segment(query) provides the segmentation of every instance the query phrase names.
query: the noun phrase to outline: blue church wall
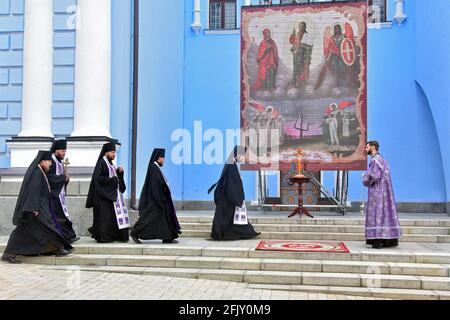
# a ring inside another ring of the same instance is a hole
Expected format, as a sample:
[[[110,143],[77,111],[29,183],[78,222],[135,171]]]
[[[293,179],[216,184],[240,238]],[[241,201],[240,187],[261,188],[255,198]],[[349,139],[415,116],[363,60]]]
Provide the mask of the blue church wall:
[[[423,169],[428,173],[436,170],[435,167],[442,167],[442,175],[445,179],[446,184],[441,190],[445,190],[447,202],[450,202],[450,126],[450,114],[449,110],[450,106],[450,93],[449,89],[450,77],[450,61],[448,58],[448,53],[450,49],[450,42],[448,39],[448,30],[450,30],[450,23],[448,16],[450,9],[450,2],[445,0],[436,0],[432,2],[422,1],[415,1],[416,13],[416,21],[413,41],[414,49],[416,53],[413,64],[417,67],[414,74],[415,78],[422,88],[428,99],[433,119],[435,123],[440,149],[441,163],[438,158],[431,162],[424,162]],[[423,154],[425,150],[417,150],[417,154]]]
[[[23,12],[24,14],[23,0],[0,0],[0,168],[5,168],[9,167],[9,158],[6,141],[11,136],[16,135],[20,132],[21,122],[22,78],[23,42]]]
[[[399,26],[394,22],[392,28],[374,29],[369,30],[368,59],[368,140],[375,139],[381,142],[381,152],[390,162],[397,201],[420,202],[438,202],[445,201],[445,188],[440,160],[440,151],[433,120],[430,114],[427,102],[423,97],[415,81],[415,70],[422,67],[414,63],[414,27],[415,17],[414,6],[408,6],[406,11],[409,17],[403,25]],[[364,190],[360,183],[361,177],[361,172],[355,172],[351,174],[349,194],[351,200],[360,200]],[[420,165],[430,163],[439,164],[427,167]]]
[[[53,24],[54,28],[54,52],[53,61],[54,65],[53,74],[53,86],[52,131],[56,138],[67,137],[72,133],[73,129],[74,107],[74,91],[75,69],[76,24],[76,8],[77,0],[54,0],[53,4],[54,16]]]
[[[193,133],[194,121],[202,121],[204,132],[209,129],[217,129],[225,136],[226,130],[238,130],[240,126],[240,37],[239,30],[235,30],[232,34],[215,33],[207,34],[202,30],[197,36],[189,26],[193,21],[193,1],[186,1],[186,16],[185,34],[186,40],[184,85],[185,83],[185,113],[184,126],[189,131]],[[208,189],[220,176],[223,163],[211,165],[204,165],[193,164],[184,166],[185,181],[190,181],[185,186],[185,200],[209,200],[213,198],[206,193]],[[247,199],[255,199],[254,172],[242,172],[242,176]],[[202,25],[206,28],[208,24],[208,1],[201,1]],[[224,144],[222,162],[226,152],[226,146]],[[207,146],[210,142],[204,142],[203,147]],[[239,143],[238,138],[233,144]]]
[[[132,66],[133,60],[132,56],[133,32],[133,8],[132,1],[112,1],[112,33],[112,37],[111,96],[111,133],[114,138],[118,140],[121,144],[120,150],[117,154],[117,164],[124,167],[126,172],[125,177],[127,186],[130,186],[131,181],[130,177],[131,143],[131,128],[132,84]],[[128,187],[126,195],[130,195],[130,187]]]
[[[170,153],[172,148],[176,143],[171,141],[172,134],[176,129],[183,128],[183,118],[190,110],[183,110],[184,32],[185,23],[184,16],[184,1],[172,1],[169,7],[165,1],[140,1],[140,52],[139,67],[140,71],[139,86],[138,142],[137,159],[137,173],[138,180],[137,189],[140,193],[145,177],[149,159],[154,148],[163,147],[167,149],[167,159],[170,160]],[[181,199],[183,188],[183,166],[175,165],[171,161],[167,161],[164,169],[171,184],[171,188],[175,199]]]

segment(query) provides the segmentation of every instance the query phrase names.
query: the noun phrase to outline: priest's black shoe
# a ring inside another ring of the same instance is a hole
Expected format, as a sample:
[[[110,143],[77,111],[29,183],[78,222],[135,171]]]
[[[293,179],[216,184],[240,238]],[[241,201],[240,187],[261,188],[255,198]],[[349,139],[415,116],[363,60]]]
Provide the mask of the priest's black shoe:
[[[171,240],[163,240],[162,243],[165,244],[177,244],[180,242],[174,239]]]
[[[139,238],[135,236],[135,235],[131,233],[130,235],[133,240],[136,244],[142,244],[142,243],[139,239]]]
[[[82,238],[78,237],[75,237],[71,239],[68,241],[72,244],[80,240]]]
[[[378,244],[374,244],[373,243],[372,248],[377,249],[381,249],[382,248],[382,244],[380,243],[376,243]]]
[[[7,262],[11,264],[19,264],[21,263],[17,258],[16,256],[2,256],[1,259],[1,261]]]
[[[54,254],[58,257],[66,256],[69,255],[74,252],[74,249],[73,248],[69,250],[67,250],[63,248],[61,249],[60,249]]]

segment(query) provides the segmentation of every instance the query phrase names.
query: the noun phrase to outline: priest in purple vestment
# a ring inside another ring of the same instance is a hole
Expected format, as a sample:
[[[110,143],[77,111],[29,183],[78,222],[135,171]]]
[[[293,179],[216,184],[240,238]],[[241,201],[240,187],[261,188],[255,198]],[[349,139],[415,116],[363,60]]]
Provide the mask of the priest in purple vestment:
[[[369,189],[368,194],[368,200],[366,208],[365,234],[367,242],[366,243],[374,248],[379,249],[383,247],[394,247],[398,246],[398,241],[401,237],[402,233],[397,212],[390,172],[390,168],[388,163],[379,153],[379,143],[376,141],[369,141],[366,146],[366,153],[372,157],[368,170],[363,176],[363,184]]]

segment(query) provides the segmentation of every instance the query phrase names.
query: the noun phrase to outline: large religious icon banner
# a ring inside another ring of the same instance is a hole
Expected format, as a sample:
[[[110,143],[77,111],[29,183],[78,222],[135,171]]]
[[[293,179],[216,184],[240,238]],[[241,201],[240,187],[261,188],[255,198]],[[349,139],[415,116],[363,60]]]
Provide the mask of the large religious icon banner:
[[[241,140],[249,149],[246,165],[241,166],[245,170],[290,170],[295,159],[295,151],[300,147],[305,150],[304,160],[310,170],[365,170],[367,164],[364,149],[367,137],[367,1],[360,2],[243,7],[241,23]]]

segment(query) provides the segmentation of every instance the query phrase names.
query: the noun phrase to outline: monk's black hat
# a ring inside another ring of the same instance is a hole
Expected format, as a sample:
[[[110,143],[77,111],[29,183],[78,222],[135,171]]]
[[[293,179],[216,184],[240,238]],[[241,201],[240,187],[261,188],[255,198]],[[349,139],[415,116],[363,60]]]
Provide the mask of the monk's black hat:
[[[52,152],[48,151],[42,151],[41,156],[41,157],[40,161],[52,160]]]
[[[106,143],[103,147],[103,152],[105,153],[109,152],[116,151],[116,144],[111,142],[112,143]]]
[[[65,140],[55,140],[53,143],[53,144],[50,151],[53,153],[58,150],[67,150],[67,141]]]

